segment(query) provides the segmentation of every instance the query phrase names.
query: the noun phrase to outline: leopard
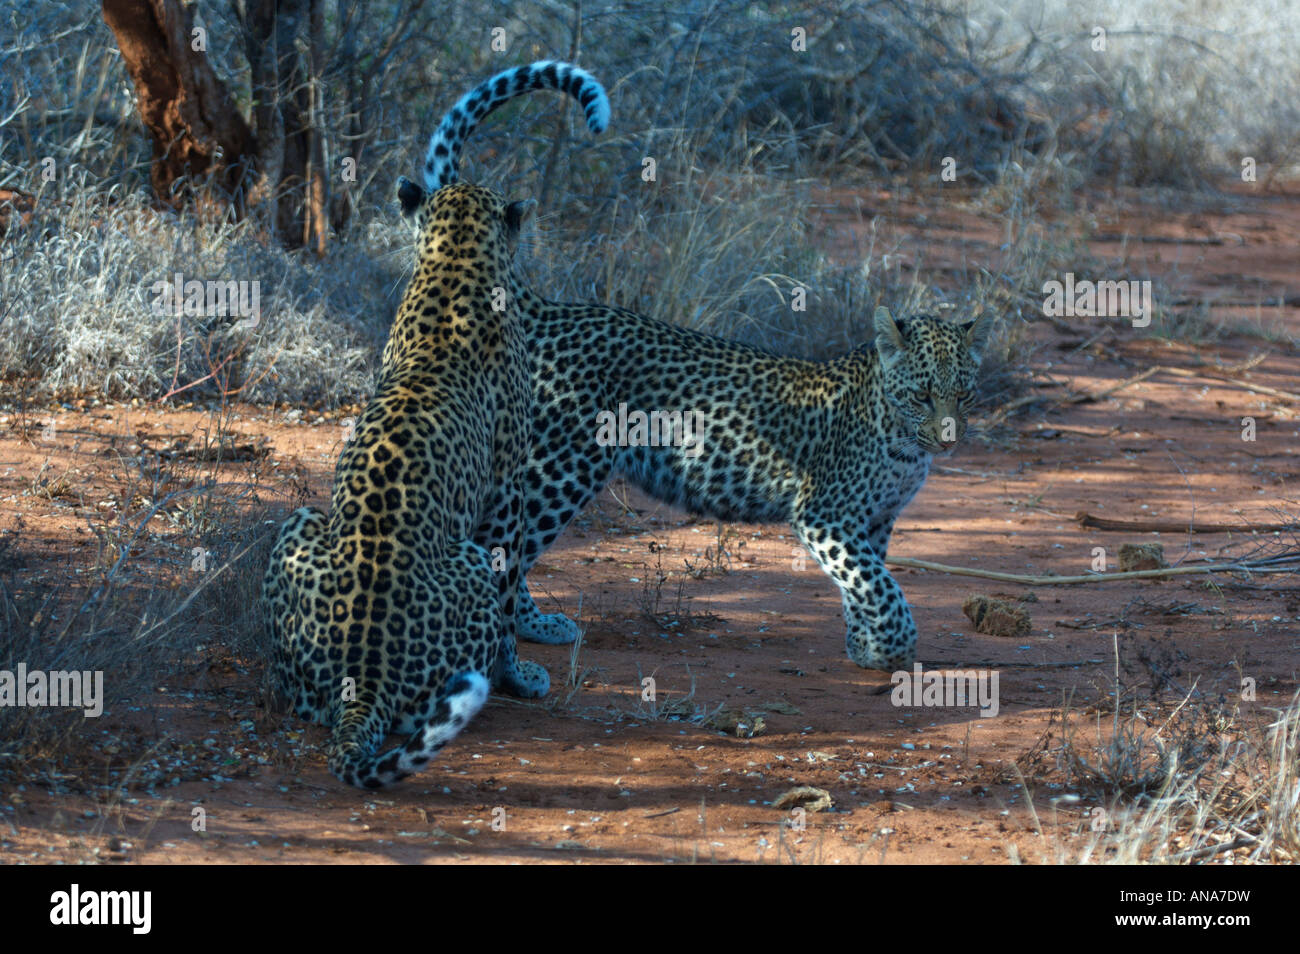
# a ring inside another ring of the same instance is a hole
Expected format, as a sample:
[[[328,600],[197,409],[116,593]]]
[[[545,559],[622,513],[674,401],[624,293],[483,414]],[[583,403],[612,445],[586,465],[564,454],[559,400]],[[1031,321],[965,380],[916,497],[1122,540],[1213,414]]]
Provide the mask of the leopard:
[[[492,550],[473,537],[486,512],[520,512],[519,462],[526,451],[532,399],[516,305],[494,308],[494,292],[505,287],[518,231],[530,207],[476,186],[454,184],[418,197],[406,189],[398,195],[419,229],[417,265],[388,335],[376,386],[337,462],[328,517],[315,507],[300,508],[285,522],[274,545],[263,581],[262,599],[276,649],[271,684],[302,718],[331,726],[328,767],[343,782],[366,789],[385,787],[422,769],[482,709],[493,681],[508,681],[523,695],[545,695],[550,683],[543,667],[518,660],[513,641],[506,642]],[[409,737],[404,745],[376,754],[390,729]],[[518,553],[518,535],[504,545]]]
[[[965,321],[920,314],[897,318],[884,306],[872,313],[873,339],[834,359],[816,362],[778,354],[606,305],[551,303],[521,285],[514,290],[533,363],[534,421],[532,449],[525,467],[525,574],[602,488],[618,475],[661,502],[719,521],[790,525],[798,541],[840,590],[847,657],[861,668],[893,672],[911,669],[916,660],[917,628],[904,594],[884,563],[895,522],[926,481],[934,454],[946,454],[965,437],[992,322],[991,311]],[[562,613],[543,614],[532,598],[522,578],[517,636],[536,643],[563,643],[575,640],[578,626]],[[614,434],[611,419],[633,420],[638,411],[643,426]]]
[[[549,675],[540,664],[518,659],[513,619],[522,570],[522,464],[530,446],[531,382],[516,303],[506,295],[520,232],[535,202],[507,202],[499,192],[458,182],[459,133],[523,89],[562,89],[584,104],[591,127],[603,129],[609,118],[607,94],[592,77],[568,64],[545,61],[502,72],[458,100],[429,141],[423,167],[424,185],[400,177],[396,197],[416,236],[416,267],[390,329],[374,391],[336,464],[329,516],[313,507],[298,508],[281,527],[264,574],[261,600],[274,649],[269,675],[274,695],[302,718],[331,727],[328,768],[342,782],[365,789],[384,788],[423,769],[477,715],[494,687],[524,698],[542,698],[549,690]],[[403,745],[378,752],[390,731],[407,736]]]
[[[543,613],[528,590],[526,574],[578,514],[616,477],[623,477],[653,498],[701,517],[761,524],[785,523],[840,591],[847,657],[863,669],[908,670],[916,660],[917,629],[905,594],[884,563],[896,520],[926,481],[934,454],[947,454],[965,437],[993,321],[992,311],[948,320],[926,312],[896,317],[883,305],[872,314],[873,339],[836,358],[820,362],[785,356],[608,305],[555,302],[537,294],[512,274],[511,296],[518,303],[531,364],[534,414],[530,452],[524,466],[524,549],[514,618],[516,638],[538,643],[569,644],[580,634],[576,623],[561,613]],[[489,98],[494,109],[513,87],[498,83],[490,97],[474,93],[481,105],[443,120],[463,144]],[[660,438],[610,440],[608,419],[635,415],[659,424]],[[459,152],[447,151],[440,169],[454,178]],[[585,101],[589,123],[603,106],[593,93]]]

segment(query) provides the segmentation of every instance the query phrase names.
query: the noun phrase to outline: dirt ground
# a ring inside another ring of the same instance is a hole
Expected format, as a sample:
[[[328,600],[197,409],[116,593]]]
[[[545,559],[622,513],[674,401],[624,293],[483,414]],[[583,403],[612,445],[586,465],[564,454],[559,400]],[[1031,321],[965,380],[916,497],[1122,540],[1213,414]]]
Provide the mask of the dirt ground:
[[[0,859],[6,862],[281,863],[625,863],[648,862],[996,863],[1053,861],[1087,837],[1095,798],[1048,774],[1022,786],[1013,765],[1033,750],[1066,700],[1083,713],[1113,690],[1118,644],[1126,667],[1235,699],[1245,676],[1257,681],[1257,701],[1240,703],[1246,718],[1264,718],[1296,692],[1300,583],[1292,576],[1187,575],[1166,580],[1034,587],[897,567],[920,631],[919,657],[927,668],[996,670],[1000,681],[998,716],[981,719],[973,709],[893,706],[888,675],[860,670],[845,657],[839,594],[811,560],[801,560],[788,526],[715,525],[615,485],[564,536],[529,576],[542,609],[579,616],[587,631],[580,647],[522,646],[552,673],[551,696],[531,703],[498,696],[427,771],[377,795],[344,788],[324,767],[325,730],[264,709],[261,660],[205,647],[188,682],[163,683],[128,709],[86,722],[84,765],[56,780],[7,781],[0,793]],[[1169,563],[1243,554],[1293,538],[1250,529],[1300,513],[1300,401],[1300,357],[1269,336],[1232,333],[1207,339],[1151,338],[1113,319],[1071,319],[1032,325],[1024,345],[1036,396],[936,461],[929,481],[899,523],[889,555],[1019,574],[1087,574],[1101,546],[1113,570],[1120,544],[1160,542]],[[112,518],[134,454],[195,441],[212,419],[202,410],[88,402],[0,413],[0,530],[18,534],[26,586],[83,578],[101,550],[90,525]],[[1209,323],[1238,322],[1300,334],[1300,303],[1293,284],[1300,237],[1300,195],[1244,192],[1217,199],[1180,201],[1133,193],[1095,203],[1097,260],[1128,256],[1124,276],[1161,278],[1182,298],[1211,300]],[[828,197],[826,242],[851,249],[874,213],[894,216],[901,268],[993,261],[1004,237],[989,214],[955,201],[939,207],[885,193]],[[238,406],[230,429],[268,450],[256,475],[258,504],[289,508],[295,484],[324,505],[349,410],[324,412]],[[971,593],[1017,600],[1032,620],[1027,635],[979,635],[961,607]],[[1112,520],[1224,526],[1218,533],[1083,529],[1078,512]],[[834,801],[829,810],[797,812],[773,804],[794,786],[823,788]],[[130,754],[137,784],[121,796],[110,772]],[[1063,400],[1104,391],[1158,365],[1159,371],[1095,399]],[[1255,440],[1243,440],[1243,417],[1255,421]],[[248,480],[248,469],[232,463],[231,480]]]

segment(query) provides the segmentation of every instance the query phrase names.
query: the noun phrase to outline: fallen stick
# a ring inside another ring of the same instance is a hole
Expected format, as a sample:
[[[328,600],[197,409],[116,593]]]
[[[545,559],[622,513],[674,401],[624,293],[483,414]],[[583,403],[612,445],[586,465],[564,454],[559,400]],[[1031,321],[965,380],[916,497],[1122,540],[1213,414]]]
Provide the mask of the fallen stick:
[[[1011,662],[984,660],[957,663],[938,661],[922,661],[921,665],[934,669],[968,669],[974,667],[992,669],[1021,668],[1043,669],[1052,668],[1066,668],[1084,665],[1100,665],[1106,661],[1099,659],[1084,659],[1071,661],[1032,663],[1034,662]]]
[[[1155,366],[1145,371],[1117,383],[1099,391],[1078,393],[1070,395],[1063,399],[1061,403],[1066,404],[1073,404],[1089,402],[1099,400],[1129,386],[1147,379],[1162,370],[1161,366]]]
[[[1071,393],[1056,399],[1057,405],[1070,405],[1100,400],[1130,386],[1163,372],[1187,378],[1201,378],[1237,386],[1250,391],[1300,402],[1300,395],[1279,389],[1240,380],[1233,376],[1255,367],[1267,358],[1267,354],[1259,354],[1236,365],[1209,370],[1192,370],[1160,365],[1155,365],[1140,373],[1097,391]],[[1052,400],[1050,395],[1024,395],[998,407],[987,417],[986,426],[991,426],[1001,422],[1011,411],[1040,400]]]
[[[1258,843],[1258,839],[1248,835],[1246,838],[1239,838],[1234,841],[1192,849],[1173,856],[1174,862],[1185,862],[1225,852],[1232,851]]]
[[[1056,399],[1057,404],[1082,404],[1105,398],[1126,387],[1145,380],[1162,369],[1156,366],[1098,391],[1079,391]],[[1052,400],[1052,395],[1044,394],[1026,394],[995,409],[988,419],[995,422],[1001,420],[1012,411],[1040,400]]]
[[[1098,242],[1130,242],[1134,241],[1151,244],[1196,245],[1201,246],[1220,246],[1225,244],[1225,239],[1218,237],[1198,237],[1188,236],[1184,237],[1152,235],[1140,235],[1128,233],[1103,233],[1092,236],[1092,240]],[[1240,240],[1235,244],[1242,244]]]
[[[1163,302],[1168,306],[1180,307],[1195,306],[1205,304],[1215,308],[1263,308],[1300,307],[1300,295],[1290,295],[1280,294],[1251,299],[1194,297],[1185,297]]]
[[[984,422],[984,427],[993,426],[1005,419],[1010,412],[1024,406],[1040,400],[1051,400],[1050,395],[1033,394],[1022,396],[1004,404],[995,409]]]
[[[1057,405],[1066,405],[1090,402],[1100,400],[1136,383],[1146,380],[1162,370],[1160,366],[1155,366],[1139,374],[1097,391],[1072,393],[1056,399]],[[1050,395],[1035,394],[1022,396],[996,408],[985,423],[989,426],[1000,422],[1012,411],[1028,404],[1041,400],[1053,400]]]
[[[1268,358],[1268,352],[1259,352],[1244,360],[1235,364],[1218,367],[1217,373],[1225,375],[1236,375],[1256,367]]]
[[[1075,347],[1073,347],[1069,353],[1072,355],[1084,350],[1099,341],[1108,334],[1114,334],[1114,326],[1108,325],[1102,325],[1100,330]]]
[[[1109,531],[1178,533],[1273,532],[1300,531],[1300,523],[1282,524],[1234,524],[1202,523],[1198,524],[1151,520],[1147,521],[1139,520],[1135,521],[1115,520],[1099,517],[1081,511],[1076,513],[1075,519],[1082,528]]]
[[[961,576],[967,576],[1032,586],[1074,585],[1163,578],[1181,575],[1208,573],[1300,573],[1300,562],[1291,567],[1255,567],[1247,564],[1233,563],[1173,567],[1149,570],[1067,576],[1036,576],[1006,573],[946,565],[928,561],[897,557],[886,557],[885,561],[888,565],[927,570]]]
[[[1240,380],[1221,374],[1203,371],[1195,371],[1158,365],[1156,370],[1160,370],[1179,376],[1190,378],[1202,378],[1236,386],[1250,391],[1283,398],[1295,401],[1300,401],[1300,394]]]

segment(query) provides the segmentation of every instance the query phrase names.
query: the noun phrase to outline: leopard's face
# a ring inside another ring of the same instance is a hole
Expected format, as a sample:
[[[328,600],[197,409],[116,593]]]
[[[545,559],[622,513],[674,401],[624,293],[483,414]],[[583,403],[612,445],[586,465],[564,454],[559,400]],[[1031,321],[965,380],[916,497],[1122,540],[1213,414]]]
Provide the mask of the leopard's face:
[[[897,322],[881,307],[875,315],[877,349],[880,355],[884,390],[887,400],[908,426],[919,447],[931,455],[947,451],[965,436],[969,411],[974,406],[977,375],[991,320],[987,313],[973,321],[958,324],[923,315]]]

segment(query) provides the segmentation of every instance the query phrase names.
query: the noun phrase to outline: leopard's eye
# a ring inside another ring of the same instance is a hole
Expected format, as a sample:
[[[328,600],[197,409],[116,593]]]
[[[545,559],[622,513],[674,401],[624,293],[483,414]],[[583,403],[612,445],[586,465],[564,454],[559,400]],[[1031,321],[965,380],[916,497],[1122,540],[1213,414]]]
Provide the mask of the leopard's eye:
[[[917,390],[909,391],[909,397],[913,402],[924,406],[930,404],[930,396],[928,392]]]

